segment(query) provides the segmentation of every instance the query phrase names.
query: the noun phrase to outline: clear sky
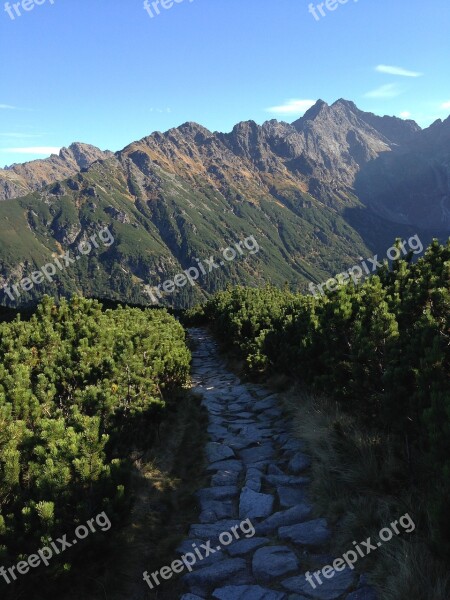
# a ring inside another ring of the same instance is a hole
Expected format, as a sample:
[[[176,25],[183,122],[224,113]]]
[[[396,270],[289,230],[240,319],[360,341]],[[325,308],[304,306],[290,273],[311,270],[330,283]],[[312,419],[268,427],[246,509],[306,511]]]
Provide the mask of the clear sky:
[[[318,0],[313,1],[314,11],[309,12],[310,0],[179,0],[170,8],[149,9],[153,17],[144,9],[143,0],[37,0],[14,2],[21,16],[0,2],[0,166],[50,155],[51,150],[78,140],[114,151],[157,130],[163,130],[194,120],[212,130],[228,131],[239,121],[253,119],[260,124],[271,117],[293,122],[318,97],[330,103],[341,97],[354,101],[362,110],[413,118],[423,127],[450,114],[450,0],[350,0],[345,4],[327,0],[334,10],[316,8]]]

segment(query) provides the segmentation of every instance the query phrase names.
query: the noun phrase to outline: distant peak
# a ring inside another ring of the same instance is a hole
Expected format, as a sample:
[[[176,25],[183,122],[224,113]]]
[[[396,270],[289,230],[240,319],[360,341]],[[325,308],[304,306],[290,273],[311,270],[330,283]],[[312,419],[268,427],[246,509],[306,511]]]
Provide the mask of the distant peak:
[[[74,142],[70,144],[68,148],[71,150],[86,149],[94,149],[92,148],[99,149],[94,146],[81,142]]]
[[[248,121],[243,121],[236,124],[233,128],[233,132],[237,132],[249,130],[255,130],[259,129],[259,127],[257,123],[253,120],[246,120]]]
[[[329,105],[324,101],[320,99],[312,106],[312,107],[307,110],[301,119],[304,120],[313,120],[325,109],[329,108]]]
[[[88,167],[97,160],[105,158],[112,154],[108,151],[104,152],[97,147],[90,144],[79,142],[75,142],[70,144],[68,148],[64,147],[60,149],[59,157],[64,160],[73,160],[77,163],[78,167],[83,169]]]
[[[358,107],[356,105],[353,101],[345,100],[347,99],[340,98],[332,104],[332,107],[335,107],[337,105],[343,106],[353,111],[359,111]]]
[[[329,108],[329,105],[324,101],[319,98],[315,104],[304,113],[304,115],[292,123],[292,124],[296,129],[300,130],[302,126],[305,122],[314,120],[325,110]]]
[[[212,133],[206,128],[196,122],[188,121],[176,128],[183,133],[195,133],[193,134],[201,133],[205,135],[212,135]]]

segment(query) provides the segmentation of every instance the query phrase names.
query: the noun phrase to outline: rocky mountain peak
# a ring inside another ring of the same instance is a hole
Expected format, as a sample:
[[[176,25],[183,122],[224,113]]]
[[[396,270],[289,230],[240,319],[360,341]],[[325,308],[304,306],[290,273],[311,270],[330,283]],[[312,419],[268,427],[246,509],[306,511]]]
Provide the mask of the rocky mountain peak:
[[[176,128],[182,134],[187,137],[195,139],[207,139],[213,135],[211,131],[199,124],[195,122],[187,122]]]
[[[61,148],[59,155],[53,154],[48,158],[30,161],[22,164],[15,164],[4,170],[0,170],[0,201],[24,195],[29,192],[42,189],[47,184],[72,176],[81,170],[87,168],[96,161],[113,156],[109,151],[104,152],[94,146],[77,142],[72,144],[67,148]]]
[[[112,156],[112,153],[108,151],[104,152],[92,145],[76,142],[71,144],[68,148],[63,148],[60,153],[60,158],[71,157],[82,170],[88,167],[97,160],[101,160],[108,156]]]
[[[304,192],[331,206],[340,206],[350,194],[391,220],[407,223],[422,222],[426,213],[428,223],[444,222],[445,228],[450,220],[450,193],[448,187],[448,149],[450,141],[450,118],[443,122],[439,120],[424,131],[413,121],[390,116],[380,116],[360,110],[354,102],[341,98],[330,105],[320,98],[302,117],[291,124],[273,119],[258,125],[253,119],[236,124],[230,133],[212,132],[196,122],[188,122],[164,132],[157,132],[131,144],[114,156],[141,189],[142,197],[157,198],[154,187],[162,177],[161,170],[197,185],[202,181],[225,197],[247,198],[252,202],[257,202],[273,193],[275,185],[295,190],[294,195]],[[33,190],[42,190],[46,184],[65,179],[112,155],[93,146],[77,142],[46,159],[12,166],[6,171],[0,171],[0,199],[20,197]],[[114,169],[117,165],[101,162],[96,168]],[[426,193],[435,206],[433,210],[426,209]],[[430,181],[436,192],[428,193]],[[420,194],[420,202],[413,199]]]
[[[306,111],[304,115],[297,120],[292,123],[292,124],[297,130],[302,131],[303,125],[305,123],[308,121],[313,121],[325,112],[330,106],[323,100],[319,99],[313,106]]]

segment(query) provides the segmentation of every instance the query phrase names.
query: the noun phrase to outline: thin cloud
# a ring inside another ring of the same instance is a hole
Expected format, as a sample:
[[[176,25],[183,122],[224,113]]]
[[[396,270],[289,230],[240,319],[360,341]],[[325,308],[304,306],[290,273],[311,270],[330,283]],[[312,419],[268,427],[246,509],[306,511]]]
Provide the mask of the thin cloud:
[[[399,96],[402,92],[402,91],[397,84],[385,84],[371,91],[366,93],[364,96],[368,98],[380,98],[378,99],[393,98]]]
[[[36,147],[29,147],[7,148],[0,150],[3,152],[23,154],[48,155],[54,154],[58,154],[62,147],[53,147],[40,146]]]
[[[400,113],[400,117],[404,119],[407,119],[411,117],[411,113],[408,111],[404,111]]]
[[[316,102],[315,100],[303,99],[292,99],[287,101],[282,105],[270,107],[266,109],[267,112],[286,115],[301,114],[305,113],[309,108],[313,106]]]
[[[445,102],[441,105],[441,109],[442,108],[446,110],[449,110],[450,108],[450,101],[446,102]]]
[[[7,104],[0,104],[0,110],[8,110],[21,111],[25,111],[30,112],[35,110],[31,108],[30,108],[15,106]]]
[[[149,110],[151,112],[156,112],[161,113],[165,112],[170,113],[172,112],[172,109],[170,107],[166,107],[165,109],[151,107]]]
[[[423,73],[408,70],[400,67],[384,65],[379,65],[374,69],[378,72],[397,76],[410,77],[419,77],[423,76]]]
[[[21,139],[42,137],[42,134],[27,134],[15,132],[0,132],[0,137],[7,138]]]

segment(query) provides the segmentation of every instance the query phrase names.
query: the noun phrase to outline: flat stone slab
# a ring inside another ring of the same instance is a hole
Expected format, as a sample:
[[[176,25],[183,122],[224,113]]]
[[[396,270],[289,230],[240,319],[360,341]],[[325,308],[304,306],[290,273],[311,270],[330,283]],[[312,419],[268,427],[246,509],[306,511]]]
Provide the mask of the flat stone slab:
[[[220,425],[214,424],[208,426],[207,431],[209,435],[219,437],[221,438],[227,435],[227,433],[228,433],[226,428]]]
[[[211,542],[217,542],[219,535],[223,532],[231,532],[232,527],[237,527],[239,531],[241,520],[237,519],[231,520],[222,520],[212,524],[192,524],[189,531],[189,538],[197,538],[203,540],[211,540]]]
[[[316,581],[315,577],[311,574],[313,584],[315,588],[309,583],[304,575],[290,578],[282,582],[282,586],[289,591],[304,593],[309,598],[320,600],[336,600],[339,598],[354,585],[355,575],[350,569],[347,568],[340,572],[334,572],[332,579],[327,579],[320,574],[321,585]]]
[[[228,407],[229,412],[234,413],[239,413],[243,411],[247,406],[249,402],[251,402],[252,399],[250,395],[246,396],[247,400],[247,402],[236,402],[232,404],[231,403]]]
[[[235,517],[236,515],[232,501],[226,501],[206,500],[202,502],[202,511],[199,517],[199,523],[213,523],[219,520]]]
[[[267,546],[256,550],[252,560],[252,568],[254,577],[258,582],[265,583],[270,583],[273,579],[297,572],[299,565],[296,555],[290,549],[285,546]]]
[[[252,424],[254,423],[253,418],[249,417],[243,418],[245,417],[239,417],[239,415],[233,415],[233,420],[228,426],[228,431],[236,433],[241,430],[243,426],[247,426]]]
[[[229,430],[233,432],[238,433],[247,440],[256,443],[263,441],[266,438],[272,438],[273,432],[254,423],[240,425],[235,423],[229,426]]]
[[[184,582],[194,594],[205,596],[214,589],[232,580],[237,585],[249,584],[253,580],[247,568],[245,560],[237,558],[235,559],[227,559],[206,567],[197,570],[187,574],[182,578]]]
[[[227,547],[227,551],[229,555],[233,557],[238,556],[243,556],[256,549],[269,543],[268,539],[260,537],[251,537],[253,538],[239,540]]]
[[[239,384],[233,385],[229,391],[233,396],[233,397],[238,398],[244,394],[248,393],[246,386],[238,383]]]
[[[262,479],[263,475],[261,471],[257,469],[253,468],[248,468],[246,475],[245,486],[255,492],[260,492],[262,484]]]
[[[252,407],[254,411],[259,412],[269,410],[277,407],[278,396],[275,393],[265,398],[254,403]]]
[[[261,412],[256,415],[256,424],[259,428],[270,430],[271,433],[270,438],[272,441],[277,433],[275,430],[277,420],[270,416],[265,412]]]
[[[229,434],[223,439],[224,443],[235,451],[243,450],[249,447],[253,442],[248,440],[244,437],[237,435]]]
[[[250,479],[245,481],[245,486],[255,492],[260,492],[261,488],[261,480]]]
[[[304,442],[290,438],[282,447],[282,451],[289,451],[294,453],[303,450],[305,446]]]
[[[242,402],[244,402],[242,401],[254,403],[254,398],[249,389],[247,384],[244,384],[245,388],[245,392],[244,392],[238,397],[238,401]]]
[[[231,432],[237,434],[244,430],[244,428],[249,426],[248,425],[252,423],[249,419],[238,419],[240,420],[236,420],[229,424],[228,429]]]
[[[296,475],[297,475],[311,466],[311,459],[306,455],[298,451],[290,460],[288,466],[289,471]]]
[[[267,475],[275,475],[286,476],[286,473],[279,468],[276,464],[271,464],[268,469],[267,473],[269,474]]]
[[[287,596],[282,592],[275,591],[257,586],[250,585],[246,586],[228,586],[214,590],[212,598],[216,600],[286,600]]]
[[[272,408],[264,412],[263,414],[272,418],[279,418],[282,416],[282,412],[280,409],[276,408]]]
[[[210,472],[215,471],[219,471],[226,470],[240,472],[243,470],[243,463],[238,460],[225,460],[217,462],[211,464],[206,467],[206,471]]]
[[[217,487],[205,488],[199,490],[196,494],[201,504],[207,500],[229,500],[235,498],[238,494],[238,490],[237,486],[215,486]]]
[[[272,394],[271,393],[267,391],[268,390],[261,385],[252,383],[247,383],[247,387],[252,393],[253,394],[259,398],[265,398]]]
[[[275,452],[273,446],[270,444],[265,444],[263,445],[254,447],[243,450],[239,453],[242,459],[246,464],[271,459],[274,457]]]
[[[310,506],[304,503],[303,503],[286,510],[275,513],[262,522],[255,525],[257,535],[265,535],[273,532],[281,527],[300,523],[300,522],[304,521],[310,517],[312,510]]]
[[[270,464],[271,460],[267,459],[268,460],[263,460],[252,463],[249,463],[246,465],[248,468],[252,468],[260,470],[265,470],[268,465]]]
[[[215,442],[210,442],[206,444],[206,454],[209,462],[212,463],[224,460],[235,457],[234,451],[228,446]]]
[[[215,474],[213,476],[211,480],[211,486],[233,486],[237,484],[239,473],[234,471],[226,470],[222,470],[224,471],[219,471]]]
[[[225,409],[221,406],[216,405],[212,405],[212,403],[205,400],[203,400],[202,405],[204,406],[208,409],[209,413],[213,415],[220,416],[223,414],[224,410]]]
[[[310,478],[306,477],[297,476],[281,475],[266,475],[266,480],[270,485],[275,486],[281,485],[284,486],[295,486],[306,485],[310,483]]]
[[[329,540],[330,536],[330,533],[325,519],[315,519],[303,523],[281,527],[278,529],[278,535],[280,539],[288,540],[298,545],[311,546],[318,546]]]
[[[286,508],[294,506],[300,504],[306,500],[306,492],[304,489],[300,489],[292,487],[278,486],[277,491],[279,498],[281,507]]]
[[[244,486],[241,493],[239,507],[239,518],[260,518],[267,517],[272,513],[274,501],[274,497],[269,494],[258,493]]]

